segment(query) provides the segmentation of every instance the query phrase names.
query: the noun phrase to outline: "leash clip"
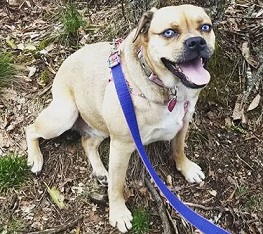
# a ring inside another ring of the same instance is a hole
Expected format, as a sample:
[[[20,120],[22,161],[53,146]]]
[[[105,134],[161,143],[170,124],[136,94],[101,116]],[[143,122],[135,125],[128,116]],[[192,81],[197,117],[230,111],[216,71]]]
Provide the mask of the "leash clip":
[[[112,68],[116,66],[121,63],[120,53],[119,51],[119,47],[123,40],[122,38],[117,38],[119,39],[114,40],[112,44],[110,45],[112,46],[111,53],[108,59],[108,64],[109,68]]]
[[[121,63],[120,54],[119,56],[119,51],[115,51],[111,53],[108,59],[108,64],[109,68],[112,68],[116,66]]]

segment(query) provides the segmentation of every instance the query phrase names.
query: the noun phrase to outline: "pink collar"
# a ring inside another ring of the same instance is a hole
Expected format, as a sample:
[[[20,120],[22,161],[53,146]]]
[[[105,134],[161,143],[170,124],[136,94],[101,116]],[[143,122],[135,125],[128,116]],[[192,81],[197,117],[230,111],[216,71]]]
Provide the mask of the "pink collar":
[[[138,53],[138,57],[142,67],[144,70],[150,81],[151,81],[161,87],[169,89],[169,94],[171,97],[168,103],[168,109],[171,113],[172,112],[177,102],[177,91],[176,89],[172,90],[171,88],[165,87],[163,83],[159,78],[159,77],[154,74],[149,66],[143,56],[142,49],[141,47]],[[121,45],[122,40],[117,39],[113,44],[112,52],[108,60],[109,65],[113,65],[116,63],[121,63],[121,60],[120,55],[118,50],[120,43]],[[127,84],[129,88],[131,94],[132,94],[136,96],[141,97],[146,99],[145,95],[134,90],[130,85],[128,81],[127,80]],[[187,101],[186,101],[184,106],[185,114],[188,112],[188,106],[189,102]],[[113,81],[113,78],[111,77],[108,82]]]

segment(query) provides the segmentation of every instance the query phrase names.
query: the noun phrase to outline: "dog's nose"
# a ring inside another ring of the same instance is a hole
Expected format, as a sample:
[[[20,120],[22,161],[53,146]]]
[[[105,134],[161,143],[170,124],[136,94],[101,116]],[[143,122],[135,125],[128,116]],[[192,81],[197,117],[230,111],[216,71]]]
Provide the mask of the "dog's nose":
[[[188,38],[185,42],[187,48],[191,50],[200,51],[205,48],[206,44],[206,41],[201,37],[192,37]]]

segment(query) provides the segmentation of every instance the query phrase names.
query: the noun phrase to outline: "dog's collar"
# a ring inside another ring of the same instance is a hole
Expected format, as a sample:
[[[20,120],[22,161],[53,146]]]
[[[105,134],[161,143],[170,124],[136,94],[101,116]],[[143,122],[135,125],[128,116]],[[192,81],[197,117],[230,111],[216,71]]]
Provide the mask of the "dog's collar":
[[[170,112],[172,112],[177,102],[177,90],[176,88],[172,88],[166,87],[160,79],[154,74],[149,66],[143,56],[142,49],[143,48],[141,48],[138,53],[138,57],[142,67],[149,78],[149,80],[161,87],[166,88],[169,90],[169,94],[170,98],[167,105]],[[117,65],[121,63],[121,60],[119,52],[119,45],[121,44],[122,40],[117,40],[113,43],[112,50],[112,51],[108,59],[108,63],[109,67],[112,67]],[[136,96],[143,97],[141,98],[146,98],[144,94],[137,92],[129,85],[128,80],[127,83],[130,93]],[[108,82],[113,81],[113,78],[111,77]],[[187,101],[187,105],[188,107],[188,103]]]
[[[143,54],[142,48],[140,48],[138,54],[138,56],[141,66],[143,69],[145,73],[149,79],[151,81],[159,86],[166,88],[170,89],[169,88],[165,86],[161,80],[160,80],[158,76],[155,75],[149,66],[144,57]]]
[[[169,96],[171,97],[168,102],[168,109],[171,113],[172,112],[177,102],[177,90],[176,88],[172,88],[174,89],[165,86],[159,77],[155,75],[146,61],[143,55],[143,52],[141,47],[138,52],[138,57],[142,68],[149,79],[151,81],[161,87],[166,88],[169,90]]]

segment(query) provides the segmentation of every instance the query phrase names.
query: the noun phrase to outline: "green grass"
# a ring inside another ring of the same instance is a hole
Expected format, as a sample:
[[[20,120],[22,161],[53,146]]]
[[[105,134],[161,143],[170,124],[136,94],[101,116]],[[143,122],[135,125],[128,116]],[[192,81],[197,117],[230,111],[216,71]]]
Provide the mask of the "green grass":
[[[12,57],[10,54],[6,54],[2,53],[1,55],[0,53],[0,93],[2,88],[8,85],[14,80],[13,76],[16,74],[15,69],[12,65]]]
[[[18,232],[16,231],[23,230],[25,226],[25,225],[23,221],[19,219],[9,218],[5,216],[7,215],[0,215],[0,224],[3,224],[0,227],[0,233],[3,234],[14,234]]]
[[[63,25],[63,35],[69,38],[73,38],[77,36],[78,32],[78,31],[81,27],[85,26],[86,22],[85,21],[81,15],[77,10],[75,6],[71,5],[69,5],[62,11],[60,20]]]
[[[150,217],[146,210],[142,208],[136,208],[133,212],[133,219],[132,224],[133,222],[132,233],[135,234],[144,234],[149,233],[150,227],[150,221],[149,217]]]
[[[7,156],[1,156],[0,159],[0,192],[5,192],[10,189],[15,189],[19,188],[26,179],[29,174],[29,168],[25,159],[15,155],[9,155]]]

